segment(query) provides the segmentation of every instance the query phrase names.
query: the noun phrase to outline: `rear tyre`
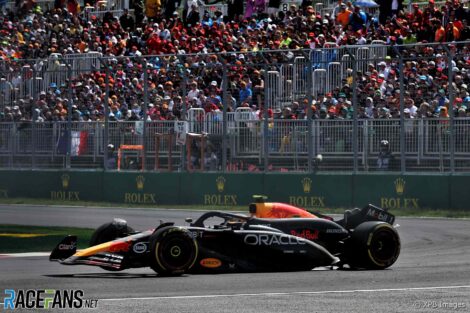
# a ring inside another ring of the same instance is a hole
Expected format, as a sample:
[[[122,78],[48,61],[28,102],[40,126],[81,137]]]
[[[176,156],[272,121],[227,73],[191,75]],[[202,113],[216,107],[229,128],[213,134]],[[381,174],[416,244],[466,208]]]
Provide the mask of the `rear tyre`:
[[[116,239],[125,237],[135,232],[134,229],[127,225],[127,221],[120,219],[116,219],[112,222],[106,223],[97,228],[93,234],[90,240],[89,245],[90,247],[114,240]],[[109,271],[119,271],[123,269],[117,269],[103,266],[99,266],[103,269]]]
[[[176,276],[181,275],[188,271],[194,264],[198,255],[198,246],[196,240],[192,237],[190,232],[184,228],[174,227],[165,227],[152,234],[149,241],[151,246],[149,264],[151,268],[159,274],[165,276]]]
[[[375,269],[385,269],[395,263],[400,253],[401,244],[399,236],[396,230],[390,224],[383,222],[366,222],[359,225],[352,233],[349,249],[349,265],[354,268]]]

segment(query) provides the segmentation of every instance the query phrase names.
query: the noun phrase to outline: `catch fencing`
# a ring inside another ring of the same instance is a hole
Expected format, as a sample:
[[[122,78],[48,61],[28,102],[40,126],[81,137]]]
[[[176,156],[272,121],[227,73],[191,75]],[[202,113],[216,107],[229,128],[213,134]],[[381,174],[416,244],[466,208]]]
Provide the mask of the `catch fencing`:
[[[185,121],[189,124],[189,134],[203,134],[207,138],[206,147],[211,146],[215,155],[216,165],[211,171],[281,171],[308,172],[309,160],[314,162],[313,169],[323,171],[354,171],[354,157],[358,158],[357,170],[367,172],[378,171],[377,161],[380,151],[380,140],[388,139],[396,159],[389,170],[400,171],[400,121],[395,119],[385,120],[359,120],[358,137],[353,136],[354,121],[348,120],[315,120],[310,123],[305,120],[272,120],[267,123],[250,117],[245,118],[238,112],[227,113],[227,135],[222,137],[223,129],[222,121],[216,121],[211,113],[204,115],[202,119]],[[178,121],[134,122],[118,122],[109,122],[107,144],[104,140],[106,128],[103,122],[72,122],[71,127],[71,154],[67,154],[67,133],[68,126],[66,122],[44,123],[23,122],[13,123],[0,122],[0,167],[5,168],[18,168],[59,169],[66,168],[68,157],[70,167],[78,169],[104,168],[108,143],[117,148],[131,145],[145,145],[144,170],[161,170],[184,171],[189,169],[185,154],[186,146],[178,142]],[[470,171],[470,118],[455,120],[457,134],[454,155],[450,151],[451,137],[444,119],[416,119],[408,126],[404,144],[406,171],[450,172],[450,158],[455,160],[455,172],[466,172]],[[226,164],[222,164],[222,140],[227,145]],[[197,141],[197,150],[190,152],[199,155],[201,147]],[[353,150],[355,137],[357,140],[357,154]],[[156,168],[156,158],[160,161],[160,167]],[[138,158],[135,153],[128,158]],[[322,161],[315,157],[322,154]],[[161,135],[172,135],[163,139]],[[167,167],[171,158],[171,168]],[[268,162],[265,169],[265,156]],[[311,146],[313,154],[308,153]],[[116,157],[116,153],[107,157]],[[123,166],[122,170],[130,169]]]
[[[455,100],[466,98],[470,54],[468,43],[389,46],[379,40],[365,46],[339,46],[335,43],[325,43],[322,49],[248,52],[240,53],[127,57],[103,57],[100,53],[72,54],[54,54],[45,59],[31,60],[9,60],[0,62],[0,168],[103,168],[122,145],[143,146],[142,151],[122,152],[143,160],[140,165],[146,170],[270,171],[376,171],[381,141],[388,140],[393,157],[388,170],[404,172],[418,171],[462,172],[470,170],[469,115]],[[213,161],[210,166],[192,166],[191,161],[197,155],[205,155]],[[439,113],[442,106],[458,110],[458,115],[443,116]],[[405,117],[405,109],[417,108],[415,119]],[[329,94],[342,101],[331,106]],[[245,83],[252,94],[242,92]],[[108,150],[108,144],[114,145],[114,152]],[[374,105],[368,106],[369,97]]]

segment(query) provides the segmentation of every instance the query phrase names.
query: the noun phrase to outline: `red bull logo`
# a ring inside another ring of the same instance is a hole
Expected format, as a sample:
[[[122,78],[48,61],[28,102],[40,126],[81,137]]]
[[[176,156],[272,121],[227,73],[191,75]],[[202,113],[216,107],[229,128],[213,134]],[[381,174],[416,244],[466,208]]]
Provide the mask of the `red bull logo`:
[[[294,230],[291,231],[291,235],[303,238],[310,240],[317,240],[319,236],[319,230],[313,230],[305,229],[298,232]]]

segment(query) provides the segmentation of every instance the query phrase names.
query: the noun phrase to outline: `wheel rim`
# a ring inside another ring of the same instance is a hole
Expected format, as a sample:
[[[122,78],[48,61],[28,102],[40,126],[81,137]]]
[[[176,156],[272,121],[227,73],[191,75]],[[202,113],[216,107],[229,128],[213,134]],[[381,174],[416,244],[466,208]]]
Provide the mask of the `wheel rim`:
[[[176,258],[176,257],[180,256],[181,252],[181,248],[180,247],[175,245],[176,246],[171,247],[170,252],[171,256]]]
[[[192,240],[179,233],[180,234],[171,235],[161,242],[159,248],[157,252],[161,265],[170,270],[183,270],[191,266],[194,260],[194,244]]]

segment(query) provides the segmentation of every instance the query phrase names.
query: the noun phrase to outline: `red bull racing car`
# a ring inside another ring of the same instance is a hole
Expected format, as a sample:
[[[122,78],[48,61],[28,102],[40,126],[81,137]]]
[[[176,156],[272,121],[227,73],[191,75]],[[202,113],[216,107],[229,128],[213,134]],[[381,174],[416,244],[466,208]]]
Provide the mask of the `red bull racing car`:
[[[330,217],[319,214],[312,214],[302,209],[281,203],[265,203],[262,198],[257,198],[255,203],[250,204],[251,216],[215,211],[207,212],[194,221],[187,219],[189,225],[177,226],[172,223],[162,223],[155,229],[136,233],[123,219],[117,219],[98,228],[91,238],[90,247],[80,251],[76,250],[77,236],[69,236],[63,239],[51,253],[50,260],[66,265],[90,265],[113,271],[142,267],[150,267],[161,275],[180,275],[186,273],[212,273],[310,270],[316,267],[335,266],[341,268],[345,266],[356,269],[385,269],[392,265],[398,258],[400,251],[400,238],[393,225],[395,217],[387,211],[372,205],[350,211],[346,211],[343,218],[335,221]],[[214,225],[214,219],[218,220]]]

